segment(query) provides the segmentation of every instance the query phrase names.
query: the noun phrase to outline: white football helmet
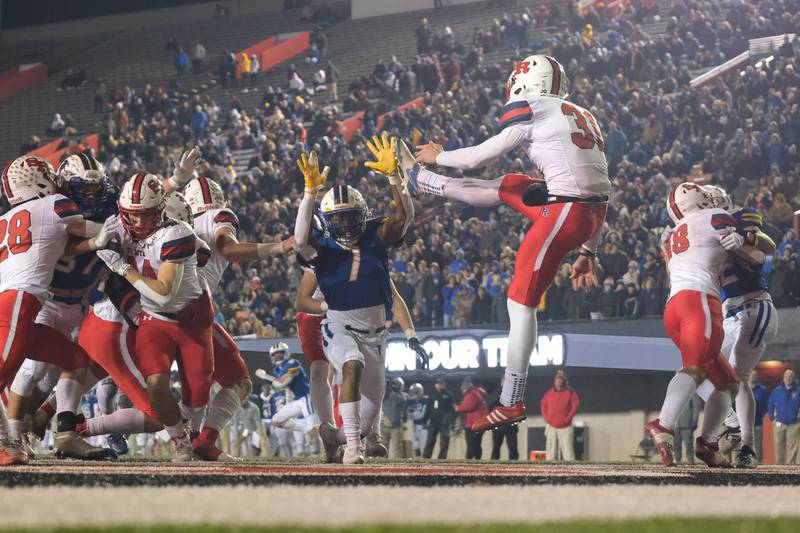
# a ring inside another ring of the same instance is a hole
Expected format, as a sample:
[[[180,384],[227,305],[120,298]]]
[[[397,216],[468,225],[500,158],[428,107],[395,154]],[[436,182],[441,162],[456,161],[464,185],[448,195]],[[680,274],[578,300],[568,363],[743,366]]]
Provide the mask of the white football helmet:
[[[320,205],[320,210],[324,219],[326,232],[341,244],[349,246],[358,241],[365,228],[368,210],[365,200],[359,191],[348,185],[336,185],[324,195]]]
[[[719,208],[728,211],[733,211],[733,203],[731,198],[725,190],[718,186],[710,184],[703,186],[704,191],[711,197],[713,207]]]
[[[56,193],[55,174],[52,165],[46,160],[38,156],[24,155],[13,160],[5,169],[2,174],[3,192],[6,196],[10,205],[14,206],[32,199],[44,197]]]
[[[672,190],[668,197],[667,206],[668,213],[674,224],[676,224],[688,214],[696,210],[712,208],[714,205],[710,195],[700,186],[693,183],[685,182],[680,184]]]
[[[191,226],[193,226],[193,218],[192,209],[182,194],[173,190],[165,196],[165,211],[167,217],[185,222]]]
[[[126,231],[136,240],[142,240],[153,234],[165,222],[165,194],[161,179],[157,175],[141,172],[134,175],[124,183],[118,202],[118,206],[121,222]],[[131,215],[136,215],[137,221],[132,220]]]
[[[568,86],[565,71],[562,65],[552,57],[543,55],[532,55],[517,63],[510,75],[506,87],[506,101],[513,96],[549,96],[563,99],[568,96]]]
[[[282,342],[276,342],[270,349],[269,354],[272,364],[276,365],[280,363],[289,358],[289,347],[286,343]]]
[[[424,392],[423,387],[421,383],[414,383],[408,388],[408,393],[411,398],[417,398],[423,396]]]
[[[93,220],[101,218],[109,212],[109,205],[116,201],[114,190],[109,181],[104,166],[90,154],[82,153],[70,155],[62,162],[57,171],[57,184],[61,191],[76,202],[86,218]]]
[[[184,196],[191,207],[192,214],[196,216],[204,212],[214,209],[219,209],[224,208],[226,203],[224,194],[220,185],[213,180],[203,177],[198,177],[190,181],[186,186],[183,192]]]

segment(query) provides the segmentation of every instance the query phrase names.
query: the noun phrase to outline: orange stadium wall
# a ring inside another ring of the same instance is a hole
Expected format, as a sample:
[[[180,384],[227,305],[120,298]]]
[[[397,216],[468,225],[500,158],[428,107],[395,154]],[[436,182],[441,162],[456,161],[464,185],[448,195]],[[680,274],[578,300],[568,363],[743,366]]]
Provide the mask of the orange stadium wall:
[[[261,71],[266,71],[280,64],[310,48],[310,32],[303,32],[262,51],[259,57]]]
[[[23,90],[44,80],[47,74],[47,67],[42,63],[33,63],[35,64],[24,65],[10,69],[0,74],[0,99],[6,99]]]
[[[264,40],[259,42],[240,52],[241,53],[245,53],[249,55],[255,54],[260,57],[260,54],[278,44],[278,35],[273,35]]]
[[[340,121],[339,126],[339,130],[344,139],[349,142],[355,134],[359,132],[363,126],[364,111],[355,114],[347,119]],[[421,108],[424,102],[424,97],[418,97],[398,107],[389,113],[385,113],[379,116],[376,123],[376,128],[380,131],[388,115],[395,112],[403,112],[412,108]]]

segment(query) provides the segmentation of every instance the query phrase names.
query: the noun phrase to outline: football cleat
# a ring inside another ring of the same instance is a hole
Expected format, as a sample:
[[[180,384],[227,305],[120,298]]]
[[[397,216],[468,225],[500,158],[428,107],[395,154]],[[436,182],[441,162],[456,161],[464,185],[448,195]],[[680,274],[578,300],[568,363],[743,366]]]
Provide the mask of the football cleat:
[[[364,447],[359,445],[354,447],[345,447],[342,463],[344,464],[362,464],[365,462],[364,451]]]
[[[414,157],[406,143],[401,138],[398,143],[397,150],[398,168],[401,179],[403,183],[411,194],[415,195],[419,189],[417,181],[417,176],[422,166],[416,162]]]
[[[127,441],[123,435],[119,434],[112,434],[107,436],[107,441],[109,448],[113,450],[117,455],[124,455],[128,453],[129,449]]]
[[[35,450],[41,439],[38,438],[38,435],[32,432],[28,431],[29,432],[22,432],[20,436],[20,440],[19,445],[22,452],[25,453],[28,459],[34,459],[36,454]]]
[[[737,427],[727,427],[723,433],[719,436],[718,445],[720,453],[727,456],[732,452],[738,452],[742,445],[741,442],[741,430]]]
[[[20,448],[18,443],[12,443],[5,441],[0,442],[0,466],[24,465],[29,463],[27,454]]]
[[[695,440],[695,456],[704,462],[710,467],[730,468],[732,466],[729,460],[720,452],[718,443],[714,442],[710,442],[701,436]]]
[[[751,447],[743,444],[736,454],[735,468],[756,468],[758,464],[758,460],[757,455]]]
[[[70,458],[74,459],[103,461],[116,459],[117,457],[113,450],[94,446],[88,443],[79,436],[77,431],[61,431],[56,433],[54,444],[54,451],[57,458],[61,459]]]
[[[336,434],[336,429],[331,423],[324,423],[319,426],[319,436],[322,441],[326,460],[327,463],[342,463],[343,452],[343,448],[339,443]]]
[[[206,442],[193,448],[195,458],[205,461],[216,462],[225,462],[229,463],[234,462],[243,462],[243,459],[231,455],[223,451],[211,442]]]
[[[648,437],[653,441],[658,452],[666,466],[675,466],[674,455],[674,432],[662,426],[657,418],[649,422],[645,426],[645,431]]]
[[[184,433],[171,439],[174,449],[174,454],[171,462],[190,462],[194,460],[194,456],[192,444],[188,431],[185,431]]]
[[[472,431],[483,431],[525,420],[527,416],[524,404],[520,401],[510,407],[506,407],[499,404],[495,407],[485,416],[473,423]]]
[[[364,449],[366,457],[388,457],[388,451],[379,434],[370,434],[365,439],[366,443]]]

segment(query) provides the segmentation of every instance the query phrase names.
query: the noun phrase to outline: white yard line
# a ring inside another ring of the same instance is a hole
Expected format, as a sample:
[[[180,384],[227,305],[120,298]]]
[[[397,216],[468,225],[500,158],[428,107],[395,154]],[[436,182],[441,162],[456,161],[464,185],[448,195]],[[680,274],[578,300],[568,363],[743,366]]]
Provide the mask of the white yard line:
[[[607,486],[468,487],[274,487],[221,487],[113,488],[45,487],[0,489],[0,527],[27,526],[106,526],[122,524],[210,523],[266,525],[307,525],[336,526],[358,524],[533,522],[575,519],[628,519],[658,517],[800,516],[800,487]]]

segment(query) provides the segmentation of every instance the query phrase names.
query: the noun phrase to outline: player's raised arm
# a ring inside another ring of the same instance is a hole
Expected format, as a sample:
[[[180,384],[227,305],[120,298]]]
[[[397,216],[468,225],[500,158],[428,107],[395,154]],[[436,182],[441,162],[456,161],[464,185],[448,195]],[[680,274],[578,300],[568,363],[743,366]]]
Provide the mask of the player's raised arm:
[[[297,163],[303,175],[305,184],[304,195],[299,208],[295,226],[295,249],[307,260],[313,259],[316,255],[313,241],[310,236],[311,232],[314,208],[317,194],[323,187],[329,171],[329,166],[320,171],[316,153],[313,151],[307,156],[303,153]]]
[[[393,245],[401,240],[414,217],[414,210],[410,195],[405,187],[398,171],[397,148],[397,137],[392,137],[391,142],[385,132],[381,137],[374,136],[371,142],[367,140],[367,146],[377,161],[365,161],[365,166],[383,174],[387,177],[391,186],[394,206],[394,213],[385,220],[378,231],[381,241],[386,245]]]
[[[523,127],[513,126],[504,129],[499,133],[476,146],[463,148],[446,152],[441,145],[433,142],[416,147],[416,162],[434,165],[432,164],[462,169],[471,169],[483,167],[491,163],[523,142],[527,135]]]
[[[161,181],[166,195],[173,190],[178,190],[185,186],[194,176],[195,169],[199,164],[201,160],[201,153],[198,147],[194,147],[189,150],[184,152],[179,160],[175,164],[172,176],[168,179]]]

